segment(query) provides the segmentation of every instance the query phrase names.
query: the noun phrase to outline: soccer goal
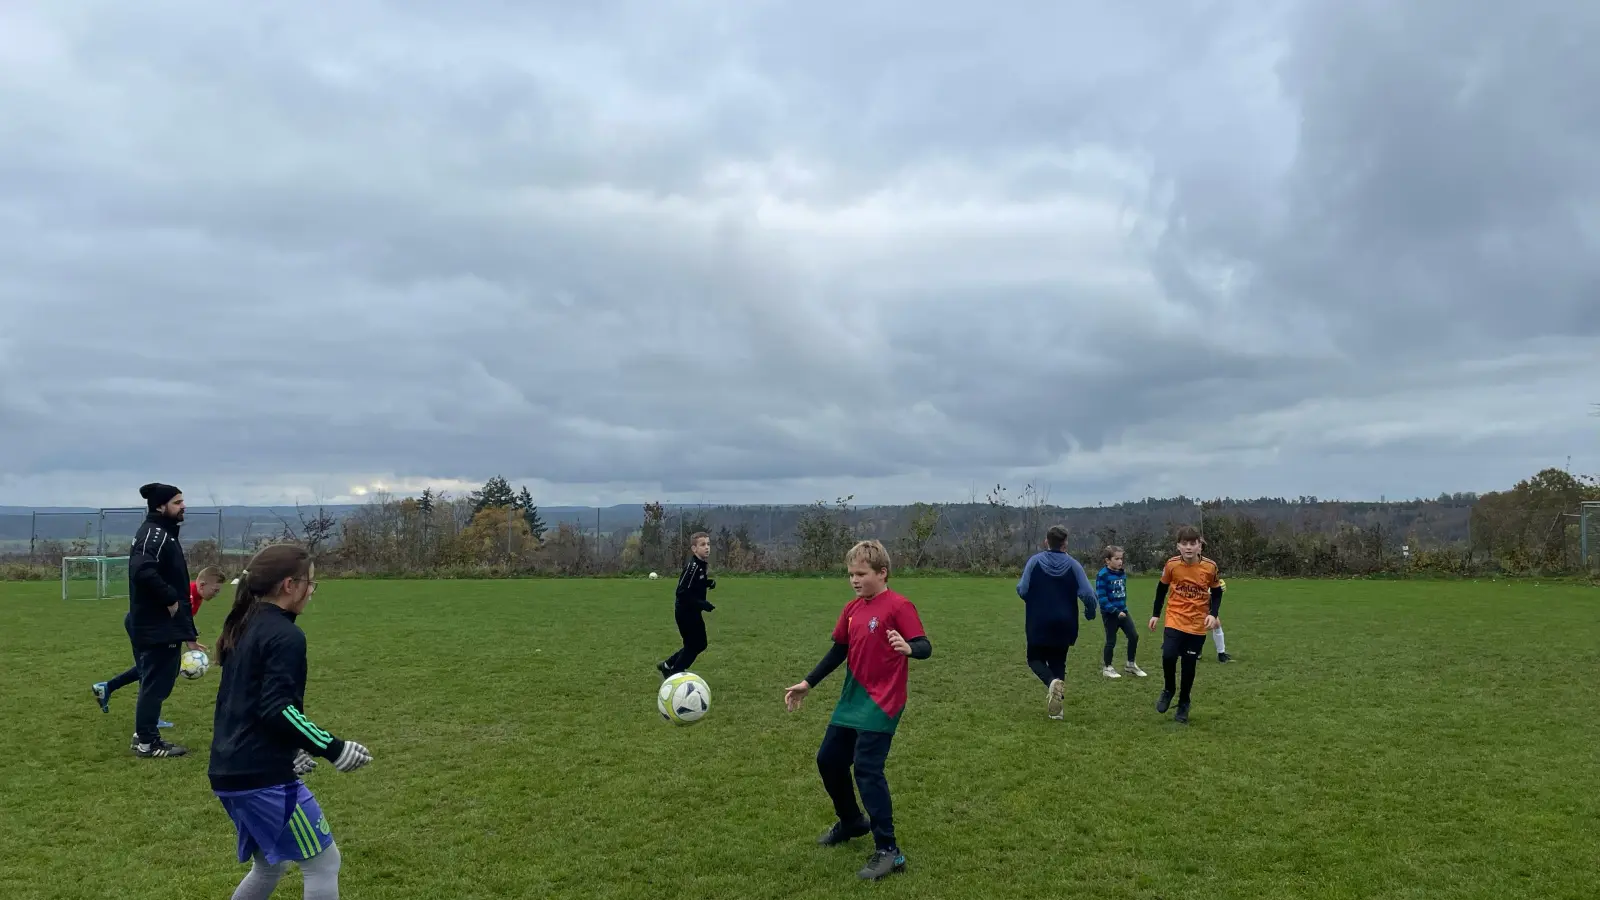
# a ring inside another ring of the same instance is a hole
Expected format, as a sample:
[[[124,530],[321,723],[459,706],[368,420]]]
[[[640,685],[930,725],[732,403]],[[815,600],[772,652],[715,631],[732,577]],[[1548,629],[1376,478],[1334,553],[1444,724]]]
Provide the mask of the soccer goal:
[[[62,559],[61,570],[62,599],[108,599],[128,596],[128,574],[129,556],[69,556]]]

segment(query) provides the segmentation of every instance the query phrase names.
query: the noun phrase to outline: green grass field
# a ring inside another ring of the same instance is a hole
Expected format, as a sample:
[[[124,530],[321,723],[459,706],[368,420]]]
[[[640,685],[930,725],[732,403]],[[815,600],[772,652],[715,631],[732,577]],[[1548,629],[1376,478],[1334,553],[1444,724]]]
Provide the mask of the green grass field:
[[[710,649],[695,667],[713,689],[713,712],[695,728],[666,726],[654,710],[655,662],[676,648],[669,583],[640,581],[324,582],[302,623],[310,638],[309,714],[321,726],[370,746],[374,764],[346,775],[325,764],[308,776],[343,850],[343,896],[365,898],[830,898],[857,891],[918,898],[1592,898],[1600,894],[1600,732],[1594,710],[1600,664],[1600,592],[1575,585],[1231,581],[1224,616],[1234,665],[1202,660],[1187,729],[1152,710],[1160,685],[1159,644],[1148,636],[1139,655],[1151,678],[1109,681],[1098,675],[1101,624],[1089,623],[1069,662],[1067,721],[1046,719],[1043,690],[1023,663],[1020,605],[1010,580],[904,579],[894,585],[918,603],[935,649],[932,659],[912,662],[910,704],[887,765],[908,872],[871,886],[853,880],[871,842],[824,851],[813,840],[832,820],[813,760],[843,674],[835,672],[798,714],[783,711],[781,693],[819,658],[849,586],[838,581],[728,578],[714,594]],[[62,603],[51,584],[0,584],[0,709],[5,718],[0,788],[0,897],[23,898],[226,898],[246,869],[233,861],[234,831],[204,778],[217,671],[177,687],[164,713],[193,754],[178,760],[136,760],[128,750],[136,688],[118,694],[102,716],[87,688],[129,665],[120,601]],[[229,594],[201,613],[202,640],[216,635]],[[300,897],[297,873],[276,896]],[[1140,610],[1151,583],[1134,584]]]

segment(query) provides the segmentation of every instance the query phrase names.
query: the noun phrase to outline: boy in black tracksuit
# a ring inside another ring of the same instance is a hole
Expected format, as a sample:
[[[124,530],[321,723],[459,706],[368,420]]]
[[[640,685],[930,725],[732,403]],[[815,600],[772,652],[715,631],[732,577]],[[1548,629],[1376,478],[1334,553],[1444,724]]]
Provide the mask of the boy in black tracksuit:
[[[656,666],[663,679],[688,670],[700,653],[704,652],[708,645],[703,613],[716,609],[707,599],[707,591],[715,588],[715,580],[708,578],[709,534],[698,532],[691,536],[691,556],[686,562],[675,590],[674,617],[683,642],[682,648]]]
[[[186,748],[162,740],[158,728],[162,704],[171,693],[178,674],[183,644],[198,648],[189,595],[190,579],[185,555],[178,536],[185,509],[182,492],[170,485],[154,483],[141,487],[149,512],[134,537],[129,558],[129,612],[126,621],[138,669],[140,689],[135,712],[135,754],[145,758],[177,757],[186,754]]]

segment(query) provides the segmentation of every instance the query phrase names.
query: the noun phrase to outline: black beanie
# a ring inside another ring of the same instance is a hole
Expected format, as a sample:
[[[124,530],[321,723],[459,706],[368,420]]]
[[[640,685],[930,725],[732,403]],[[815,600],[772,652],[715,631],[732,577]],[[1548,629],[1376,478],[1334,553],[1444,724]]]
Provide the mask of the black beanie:
[[[153,511],[165,505],[181,492],[177,487],[160,483],[151,483],[140,487],[140,494],[147,502],[148,508]]]

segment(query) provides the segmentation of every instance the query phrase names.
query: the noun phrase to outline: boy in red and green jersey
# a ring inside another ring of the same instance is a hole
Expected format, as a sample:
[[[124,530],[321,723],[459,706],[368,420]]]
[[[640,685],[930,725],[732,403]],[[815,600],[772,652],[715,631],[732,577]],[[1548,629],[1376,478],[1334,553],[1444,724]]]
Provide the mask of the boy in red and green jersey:
[[[855,596],[843,609],[833,631],[833,647],[806,678],[786,691],[785,702],[791,712],[799,708],[809,690],[841,664],[846,663],[846,680],[817,755],[818,770],[839,819],[817,842],[830,847],[872,833],[876,848],[858,877],[875,880],[904,868],[905,859],[896,842],[884,763],[907,700],[908,658],[927,659],[932,652],[914,603],[888,588],[889,556],[880,541],[864,541],[852,548],[846,559]],[[858,787],[865,816],[855,800]]]

